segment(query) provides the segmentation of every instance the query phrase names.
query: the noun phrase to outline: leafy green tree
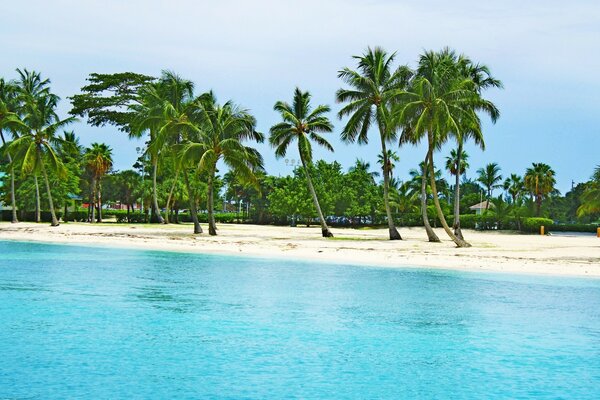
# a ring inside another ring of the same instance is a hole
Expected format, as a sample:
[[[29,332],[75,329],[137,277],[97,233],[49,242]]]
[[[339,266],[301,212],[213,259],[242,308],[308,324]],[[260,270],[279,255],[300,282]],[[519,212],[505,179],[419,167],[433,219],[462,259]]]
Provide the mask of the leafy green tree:
[[[64,205],[63,221],[67,221],[68,209],[68,205],[71,200],[70,196],[79,194],[80,184],[81,164],[83,153],[83,146],[80,145],[79,140],[73,131],[65,131],[60,144],[58,147],[58,154],[67,172],[65,177],[59,181],[57,185],[61,192]]]
[[[486,206],[486,210],[488,210],[493,191],[494,189],[502,187],[502,176],[500,173],[500,168],[497,163],[489,163],[485,167],[477,169],[478,176],[477,180],[486,188],[486,197],[487,201]]]
[[[244,180],[256,182],[254,171],[262,169],[262,158],[256,150],[243,144],[245,140],[264,141],[263,135],[255,130],[256,120],[247,110],[241,108],[230,101],[220,106],[211,92],[205,95],[201,101],[195,102],[197,123],[199,130],[199,136],[190,140],[182,149],[182,160],[197,160],[198,170],[207,174],[207,204],[209,235],[217,235],[214,215],[214,194],[217,163],[221,160]]]
[[[332,124],[325,115],[331,109],[325,105],[319,105],[313,110],[310,104],[310,92],[303,92],[297,87],[294,92],[292,105],[279,100],[274,106],[274,110],[279,112],[283,121],[271,127],[269,142],[275,149],[276,157],[280,158],[285,156],[289,146],[293,141],[297,141],[299,154],[305,174],[307,185],[320,221],[323,237],[332,237],[333,235],[330,231],[322,211],[316,191],[312,181],[309,169],[312,163],[312,141],[332,152],[334,147],[319,133],[327,133],[333,130]]]
[[[361,56],[353,56],[358,62],[358,71],[347,68],[342,69],[338,75],[350,88],[346,89],[339,89],[336,94],[337,101],[341,103],[347,103],[338,113],[339,119],[350,116],[341,134],[343,142],[364,144],[368,143],[368,132],[373,123],[378,127],[381,144],[381,150],[383,173],[383,184],[384,202],[388,225],[390,240],[401,240],[401,237],[395,226],[393,219],[389,202],[389,180],[388,145],[396,140],[397,131],[391,122],[390,117],[391,107],[399,91],[404,90],[411,76],[411,72],[406,66],[391,70],[396,53],[389,55],[381,48],[377,47],[373,49],[368,48],[366,53]]]
[[[524,178],[525,185],[535,200],[536,208],[536,216],[540,217],[541,208],[543,199],[554,191],[554,186],[556,183],[554,170],[549,165],[542,163],[533,163],[531,168],[527,168]]]

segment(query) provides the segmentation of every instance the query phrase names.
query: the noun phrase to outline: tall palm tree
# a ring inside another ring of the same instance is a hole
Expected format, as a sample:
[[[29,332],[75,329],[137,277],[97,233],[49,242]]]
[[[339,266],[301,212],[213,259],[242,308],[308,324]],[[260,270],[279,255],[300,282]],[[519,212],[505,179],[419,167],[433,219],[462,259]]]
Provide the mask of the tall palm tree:
[[[488,210],[493,191],[494,189],[502,187],[502,176],[500,173],[501,168],[499,167],[497,163],[489,163],[484,167],[477,170],[478,177],[477,180],[479,182],[486,188],[486,210]]]
[[[6,148],[7,142],[4,135],[4,128],[8,131],[14,139],[18,136],[17,132],[25,127],[18,114],[18,104],[17,100],[18,88],[15,82],[11,81],[7,82],[2,78],[0,78],[0,138],[2,142],[2,146]],[[12,215],[12,223],[18,223],[16,204],[15,187],[15,174],[12,156],[10,152],[6,150],[6,157],[9,163],[10,175],[10,191]]]
[[[269,141],[275,149],[275,153],[278,158],[284,157],[292,141],[297,141],[299,154],[306,177],[308,188],[311,194],[315,208],[319,217],[323,237],[333,237],[323,215],[310,173],[310,167],[312,163],[312,148],[311,141],[333,152],[333,146],[319,133],[329,133],[334,129],[330,121],[325,115],[331,109],[326,105],[319,105],[313,109],[310,103],[311,96],[309,92],[302,92],[299,88],[295,88],[293,100],[291,105],[280,100],[274,105],[274,110],[279,112],[283,121],[271,127]]]
[[[184,181],[188,194],[190,211],[194,225],[194,234],[203,233],[197,215],[197,201],[195,193],[190,184],[189,173],[187,166],[181,163],[179,151],[183,142],[196,140],[199,130],[195,123],[196,114],[198,109],[197,103],[207,96],[194,97],[194,86],[192,82],[183,78],[171,71],[163,71],[158,83],[159,89],[155,95],[160,99],[157,116],[158,128],[154,141],[149,148],[158,155],[162,151],[161,156],[170,156],[175,163],[175,175],[167,199],[165,218],[164,222],[168,223],[172,196],[180,174],[183,174]]]
[[[468,155],[462,148],[462,141],[461,139],[457,149],[451,149],[450,156],[446,157],[446,168],[450,173],[451,175],[455,176],[454,199],[454,218],[453,227],[455,235],[461,239],[464,239],[460,226],[460,176],[464,175],[469,166],[468,159]]]
[[[480,96],[484,89],[493,88],[503,88],[501,81],[493,77],[488,67],[485,65],[472,62],[467,56],[460,55],[457,61],[458,74],[465,79],[469,79],[473,84],[473,88]],[[463,148],[464,142],[468,139],[473,139],[474,143],[485,151],[485,144],[481,129],[479,129],[479,120],[475,114],[474,117],[459,121],[460,130],[454,131],[452,133],[457,143],[456,160],[456,165],[460,165],[463,152]],[[459,175],[455,175],[455,189],[454,220],[453,227],[455,235],[461,239],[464,239],[460,226],[460,188]],[[488,102],[482,109],[489,114],[494,124],[499,117],[499,111],[493,104]],[[475,113],[476,109],[471,111]]]
[[[55,150],[63,140],[57,135],[57,131],[76,120],[73,116],[62,120],[57,118],[55,110],[57,105],[58,97],[50,93],[37,98],[29,98],[25,106],[26,111],[23,117],[23,121],[28,130],[10,144],[9,149],[21,163],[23,173],[33,173],[35,178],[39,172],[43,176],[46,188],[53,226],[59,225],[56,215],[53,202],[48,174],[49,168],[60,177],[65,175],[65,168]]]
[[[96,219],[95,216],[95,209],[98,208],[98,222],[102,222],[102,179],[112,167],[113,162],[112,155],[112,149],[107,145],[103,143],[92,143],[90,147],[85,150],[84,157],[84,162],[88,169],[90,170],[92,178],[91,186],[92,196],[92,201],[90,205],[92,208],[91,218],[90,222],[94,223]]]
[[[443,228],[458,247],[470,247],[469,243],[455,235],[446,222],[439,200],[434,174],[435,166],[433,155],[448,139],[452,135],[460,134],[467,130],[474,132],[479,136],[481,131],[481,124],[477,112],[482,111],[487,113],[494,119],[495,107],[492,103],[482,98],[472,78],[463,76],[458,61],[458,56],[448,48],[438,52],[428,51],[420,56],[418,68],[407,91],[399,95],[399,102],[394,111],[394,122],[403,127],[401,142],[418,143],[422,138],[427,137],[427,153],[425,161],[430,172],[429,177],[435,208]]]
[[[27,115],[31,121],[35,119],[35,107],[38,101],[43,102],[51,102],[58,103],[59,97],[51,93],[50,88],[50,78],[43,79],[40,73],[35,71],[16,69],[18,74],[17,85],[17,94],[16,99],[20,116],[23,118]],[[32,171],[34,179],[36,207],[35,218],[35,222],[41,222],[41,204],[38,177],[39,171],[35,169]],[[44,117],[49,120],[60,120],[55,111],[55,107],[45,107],[45,112],[49,113]],[[38,121],[33,123],[41,124]]]
[[[536,206],[536,216],[540,216],[542,200],[555,190],[554,185],[556,184],[555,173],[553,169],[548,165],[544,163],[533,163],[531,168],[527,168],[524,178],[524,182],[526,187],[530,192],[535,200]]]
[[[519,198],[526,192],[526,188],[522,177],[516,174],[512,174],[506,178],[503,184],[503,188],[511,197],[513,204],[517,204]]]
[[[247,110],[241,108],[230,101],[222,105],[217,104],[215,96],[211,92],[204,95],[201,100],[194,102],[197,109],[194,117],[199,130],[199,135],[191,138],[182,148],[182,162],[197,160],[198,170],[207,174],[207,206],[209,230],[209,235],[217,235],[214,215],[214,187],[217,169],[217,163],[221,160],[243,180],[257,183],[253,171],[262,169],[262,158],[256,150],[243,144],[245,140],[264,141],[263,134],[255,130],[256,120]]]
[[[388,164],[387,155],[388,155],[387,146],[396,140],[397,131],[391,123],[390,118],[391,107],[398,92],[405,89],[412,72],[406,67],[402,66],[394,70],[391,68],[396,53],[389,55],[381,48],[377,47],[373,49],[368,48],[365,54],[353,57],[358,61],[358,71],[345,68],[340,71],[338,75],[350,88],[346,89],[339,89],[336,94],[337,101],[341,103],[348,103],[337,113],[340,119],[349,115],[348,121],[341,133],[341,138],[344,142],[364,144],[368,143],[368,133],[371,126],[375,124],[379,131],[379,138],[381,142],[381,154],[383,158],[384,202],[388,225],[390,240],[398,240],[402,239],[394,223],[389,202],[389,183],[390,177],[385,168]]]

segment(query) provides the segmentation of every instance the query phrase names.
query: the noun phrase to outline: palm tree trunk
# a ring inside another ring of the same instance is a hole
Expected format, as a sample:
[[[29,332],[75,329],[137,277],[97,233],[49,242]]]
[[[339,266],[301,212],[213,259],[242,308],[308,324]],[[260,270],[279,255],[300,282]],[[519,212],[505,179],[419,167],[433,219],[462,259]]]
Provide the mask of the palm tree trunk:
[[[203,231],[201,227],[198,219],[197,210],[197,206],[194,194],[191,187],[189,180],[188,173],[185,169],[183,173],[187,191],[188,191],[188,196],[190,205],[190,212],[194,226],[194,234],[201,234]]]
[[[166,222],[165,221],[161,214],[160,210],[158,206],[157,193],[157,162],[156,157],[153,157],[152,163],[153,165],[153,189],[152,187],[153,193],[152,192],[153,200],[153,205],[156,215],[158,219],[159,223],[163,224]]]
[[[455,186],[454,199],[454,218],[453,227],[455,235],[462,240],[464,239],[460,225],[460,174],[461,156],[463,144],[462,141],[459,141],[457,150]]]
[[[428,216],[427,207],[427,192],[426,188],[427,174],[427,159],[424,163],[424,168],[421,174],[421,210],[424,226],[428,237],[428,241],[437,243],[441,242],[439,238],[433,230],[430,224]]]
[[[95,177],[92,177],[92,197],[90,203],[91,210],[91,214],[90,223],[96,223],[95,218],[96,212],[95,214],[96,206],[96,181]]]
[[[168,224],[169,222],[170,213],[171,209],[171,201],[175,186],[177,182],[180,171],[180,168],[177,168],[175,177],[170,189],[166,204],[166,208],[165,223]]]
[[[46,186],[48,199],[50,210],[52,222],[51,221],[51,226],[58,226],[59,224],[58,220],[55,213],[52,197],[51,192],[50,185],[46,169],[43,163],[44,162],[40,162],[41,166],[41,168],[44,178]]]
[[[444,229],[450,238],[455,242],[458,247],[470,247],[471,245],[465,241],[457,237],[452,231],[448,225],[443,214],[439,200],[437,190],[435,179],[435,171],[433,159],[433,138],[430,132],[428,136],[429,140],[428,159],[429,174],[430,184],[432,191],[434,202],[435,208],[441,223]]]
[[[36,197],[35,222],[40,224],[41,220],[41,208],[40,199],[39,186],[37,176],[37,174],[34,174],[34,178]]]
[[[310,192],[316,209],[318,214],[322,231],[322,237],[333,237],[333,235],[330,231],[322,212],[317,196],[316,192],[313,185],[309,170],[302,155],[302,152],[300,152],[300,158],[302,162],[306,176],[308,187]]]
[[[97,198],[98,206],[98,222],[101,223],[102,223],[102,199],[101,192],[102,188],[101,183],[101,178],[99,178],[98,181],[98,195],[97,193],[98,199]]]
[[[387,156],[387,151],[384,137],[381,135],[381,141],[383,160],[383,173],[384,183],[383,187],[384,193],[384,203],[386,211],[389,233],[390,240],[402,240],[401,236],[395,226],[393,219],[389,202],[389,178],[387,165],[388,161]]]
[[[213,236],[217,235],[216,228],[216,224],[214,218],[214,206],[213,197],[214,171],[214,167],[209,174],[208,183],[207,209],[208,215],[209,235]]]
[[[12,163],[12,158],[9,152],[7,156],[10,167],[11,183],[11,191],[10,195],[11,197],[12,219],[12,223],[18,223],[17,212],[16,208],[15,189],[15,182],[14,167]],[[3,146],[6,145],[5,139],[3,135],[2,130],[0,130],[0,137],[2,141]]]

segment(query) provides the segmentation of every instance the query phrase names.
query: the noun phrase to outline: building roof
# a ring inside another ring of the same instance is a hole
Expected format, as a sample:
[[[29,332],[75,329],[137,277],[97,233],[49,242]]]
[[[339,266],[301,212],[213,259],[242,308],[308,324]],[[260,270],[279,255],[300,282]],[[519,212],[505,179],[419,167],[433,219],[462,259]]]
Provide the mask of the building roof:
[[[488,205],[488,200],[485,200],[485,201],[478,203],[469,207],[470,210],[484,210],[490,208],[495,208],[494,204],[493,203],[489,203],[489,208]]]

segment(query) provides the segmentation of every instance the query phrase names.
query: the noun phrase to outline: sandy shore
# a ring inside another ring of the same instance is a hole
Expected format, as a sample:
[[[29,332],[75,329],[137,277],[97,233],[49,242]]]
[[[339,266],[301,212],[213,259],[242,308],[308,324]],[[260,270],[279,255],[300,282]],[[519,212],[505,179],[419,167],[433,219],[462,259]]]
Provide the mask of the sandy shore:
[[[53,228],[46,224],[22,223],[16,224],[0,223],[0,240],[17,240],[94,245],[173,251],[232,254],[283,258],[394,267],[404,266],[514,273],[600,277],[600,239],[593,236],[544,236],[489,232],[465,231],[465,235],[474,247],[460,249],[447,239],[442,229],[437,232],[444,242],[436,244],[428,243],[423,230],[419,228],[400,228],[404,241],[388,241],[386,229],[332,229],[335,239],[321,239],[320,228],[259,226],[251,225],[219,225],[219,236],[190,235],[191,225],[124,225],[111,223],[99,224],[69,223]]]

